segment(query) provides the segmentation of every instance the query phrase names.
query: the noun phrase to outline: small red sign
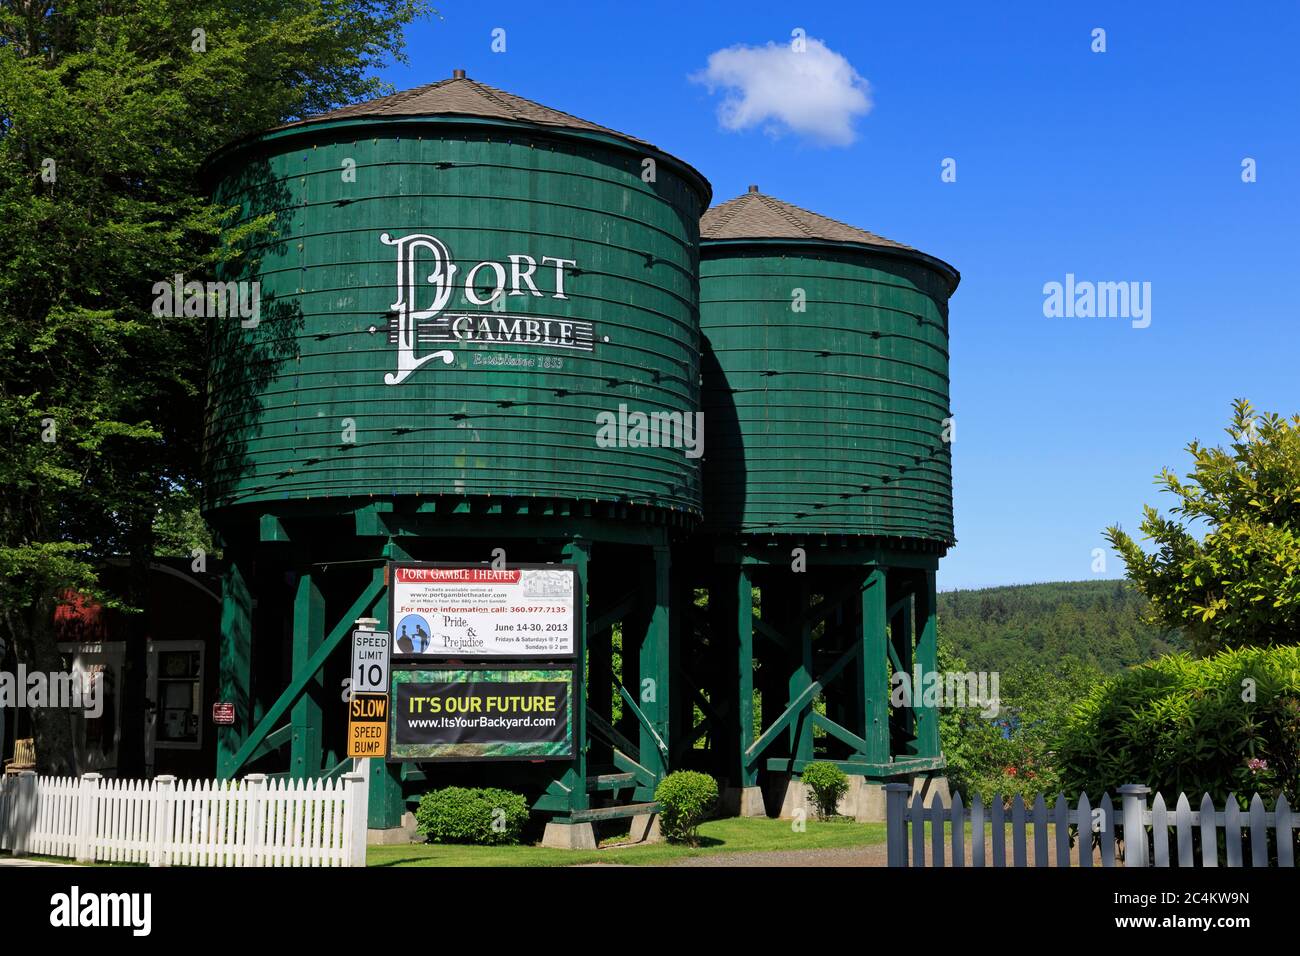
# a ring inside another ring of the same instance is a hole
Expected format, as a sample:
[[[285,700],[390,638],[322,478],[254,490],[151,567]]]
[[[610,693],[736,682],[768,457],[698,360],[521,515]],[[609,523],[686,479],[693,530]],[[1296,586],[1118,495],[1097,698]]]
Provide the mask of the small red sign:
[[[234,703],[226,702],[213,703],[213,723],[219,725],[233,725],[235,722],[235,707]]]

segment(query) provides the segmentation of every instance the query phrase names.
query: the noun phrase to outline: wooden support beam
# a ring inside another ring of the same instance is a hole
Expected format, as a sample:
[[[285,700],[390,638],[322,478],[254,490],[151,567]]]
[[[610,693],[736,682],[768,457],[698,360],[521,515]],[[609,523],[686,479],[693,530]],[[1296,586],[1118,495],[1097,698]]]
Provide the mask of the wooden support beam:
[[[573,781],[567,773],[563,780],[551,780],[542,796],[533,804],[533,809],[541,811],[568,812],[573,796],[574,786],[572,786]]]
[[[925,571],[918,575],[918,589],[916,595],[916,613],[918,630],[916,652],[916,669],[925,681],[925,675],[937,672],[937,596],[935,571]],[[916,718],[916,743],[919,756],[933,758],[941,756],[937,709],[913,701]]]
[[[595,542],[639,546],[667,546],[668,527],[637,524],[619,524],[588,516],[562,515],[554,508],[535,512],[531,507],[527,515],[520,515],[509,522],[508,537],[516,539],[534,539],[561,543],[577,538],[587,542],[588,551]],[[423,510],[379,512],[362,509],[357,513],[357,535],[388,536],[396,538],[440,536],[445,537],[503,539],[502,521],[489,515],[473,513],[471,505],[462,499],[456,506],[433,512]]]
[[[591,805],[584,783],[587,776],[589,709],[586,705],[587,697],[585,666],[587,647],[587,597],[589,589],[589,570],[591,543],[588,539],[576,536],[564,545],[562,562],[575,565],[576,588],[574,598],[577,610],[574,640],[575,662],[575,697],[573,709],[573,735],[574,757],[569,769],[578,781],[582,781],[584,785],[573,787],[570,794],[569,812],[587,809]]]
[[[304,692],[294,704],[291,713],[290,775],[293,779],[302,780],[318,777],[322,769],[322,744],[323,720],[320,700],[323,682],[319,667],[309,678]],[[293,607],[292,640],[292,671],[296,674],[304,670],[313,653],[318,649],[324,637],[325,600],[319,587],[318,575],[322,572],[313,573],[309,566],[299,574]]]
[[[629,629],[625,629],[625,654],[636,652],[639,662],[639,698],[632,698],[620,683],[620,691],[639,724],[639,759],[660,779],[668,773],[669,763],[666,741],[669,736],[671,698],[669,605],[670,599],[670,557],[668,547],[654,547],[652,551],[652,560],[645,570],[647,604],[639,618],[643,625],[634,636],[637,640],[632,647],[626,646]]]
[[[614,677],[613,672],[612,627],[596,630],[589,625],[587,631],[587,706],[589,714],[597,714],[607,722],[612,718]],[[597,735],[591,733],[589,727],[588,740],[588,763],[604,764],[610,761],[609,745],[603,743]]]
[[[606,790],[615,791],[636,785],[636,774],[629,772],[624,773],[602,774],[588,777],[586,783],[588,791],[601,791]]]
[[[909,682],[914,666],[915,640],[914,632],[913,595],[909,589],[908,593],[891,605],[889,653],[895,672],[908,675]],[[916,753],[915,740],[915,710],[912,705],[894,709],[893,716],[896,732],[900,739],[896,744],[891,740],[891,751],[896,754],[912,754]],[[910,588],[916,577],[914,573],[907,576]]]
[[[809,611],[809,587],[806,574],[798,574],[793,589],[796,604],[791,608],[787,608],[790,627],[798,636],[796,665],[789,681],[789,693],[792,700],[812,683],[813,663],[811,615]],[[813,713],[811,699],[804,711],[790,723],[790,746],[793,757],[799,760],[812,760],[814,751],[814,728],[810,718]]]
[[[259,518],[259,542],[264,543],[283,543],[291,540],[288,530],[278,516],[270,514],[261,514]]]
[[[869,763],[883,763],[889,760],[889,688],[886,664],[887,659],[886,572],[882,567],[867,571],[861,594],[861,635],[862,653],[860,661],[863,699],[865,753]]]
[[[290,743],[293,730],[292,724],[287,724],[268,734],[265,738],[252,753],[247,762],[252,763],[264,756]]]
[[[401,772],[405,764],[388,762],[382,759],[371,758],[369,768],[368,811],[368,827],[376,829],[393,829],[399,827],[406,809]],[[392,625],[387,588],[388,583],[387,566],[381,566],[378,570],[382,587],[372,616],[379,620],[378,630],[392,632]],[[410,555],[401,544],[390,538],[384,543],[383,556],[394,561],[410,560]],[[392,502],[376,502],[370,507],[373,513],[382,515],[392,508]],[[347,633],[351,631],[355,621],[355,617],[348,619]]]
[[[942,758],[908,758],[884,763],[873,763],[856,760],[833,760],[827,761],[841,768],[846,774],[861,775],[878,779],[894,776],[908,775],[942,768],[946,765]],[[765,763],[766,769],[776,772],[797,774],[802,772],[811,761],[800,761],[787,758],[770,758]]]
[[[227,551],[227,563],[222,578],[222,590],[219,701],[234,703],[235,724],[217,727],[217,776],[229,780],[243,763],[236,758],[247,742],[247,735],[252,724],[253,703],[251,689],[252,631],[252,599],[246,579],[247,559],[232,549]]]
[[[595,736],[603,739],[614,748],[629,753],[635,753],[638,749],[630,740],[601,715],[589,707],[587,712],[589,736]]]
[[[658,751],[661,758],[666,760],[668,756],[668,747],[654,723],[628,691],[619,683],[618,690],[624,703],[639,723],[643,734],[642,738],[641,753],[644,761],[646,748],[645,743],[647,734],[654,750]],[[652,702],[647,702],[646,710],[653,712]]]
[[[588,633],[592,635],[600,634],[612,628],[614,624],[621,622],[635,606],[637,594],[633,588],[624,594],[612,604],[607,606],[598,613],[593,611],[588,618]]]
[[[877,566],[890,566],[899,568],[938,569],[939,554],[903,551],[892,548],[847,548],[843,550],[830,550],[819,547],[808,547],[807,552],[808,566],[829,567],[835,566],[861,568]],[[721,546],[714,549],[714,562],[720,564],[739,564],[749,567],[757,566],[788,567],[790,560],[790,543],[773,546]]]
[[[778,738],[788,725],[803,708],[810,704],[820,690],[837,676],[861,652],[860,644],[850,648],[817,680],[804,689],[799,696],[790,702],[782,713],[745,752],[744,756],[747,766],[752,766],[767,747]]]
[[[588,809],[574,812],[570,816],[571,821],[575,823],[592,822],[618,819],[659,812],[660,806],[657,802],[649,802],[629,804],[621,806],[617,806]]]
[[[622,751],[614,750],[614,765],[618,770],[635,774],[638,783],[652,788],[657,784],[657,779],[653,771],[635,760]]]
[[[219,774],[224,780],[233,777],[244,765],[254,751],[296,702],[329,655],[352,630],[355,619],[369,613],[383,592],[384,568],[375,568],[371,582],[304,664],[302,669],[294,673],[287,688],[267,712],[253,731]]]
[[[807,622],[809,626],[814,628],[825,620],[837,609],[841,607],[847,601],[855,599],[860,592],[860,584],[856,580],[832,595],[827,595],[821,603],[809,611]]]
[[[833,736],[847,744],[865,757],[868,747],[868,742],[825,715],[813,713],[813,722],[824,729]]]
[[[775,643],[783,649],[794,653],[797,647],[797,641],[791,639],[764,620],[751,615],[753,632]]]

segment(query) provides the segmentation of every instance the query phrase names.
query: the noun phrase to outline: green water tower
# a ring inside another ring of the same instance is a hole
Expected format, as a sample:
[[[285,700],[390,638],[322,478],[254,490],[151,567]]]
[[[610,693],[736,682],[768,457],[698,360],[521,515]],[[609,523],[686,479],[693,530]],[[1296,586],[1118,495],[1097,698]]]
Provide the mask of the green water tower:
[[[710,619],[702,640],[717,697],[723,698],[731,733],[717,733],[712,763],[753,811],[761,775],[779,791],[768,799],[791,808],[794,796],[779,793],[812,760],[830,759],[871,786],[899,777],[936,776],[943,766],[933,708],[890,706],[890,674],[935,670],[935,569],[953,541],[948,302],[960,279],[956,269],[931,255],[750,189],[746,194],[708,210],[702,220],[701,297],[703,404],[708,431],[704,470],[705,514],[695,578],[710,589]]]
[[[601,418],[627,413],[692,415],[699,410],[698,223],[712,193],[697,170],[648,143],[457,74],[453,78],[295,122],[229,145],[207,164],[215,200],[233,209],[225,236],[235,254],[219,279],[258,285],[259,315],[215,321],[209,370],[205,510],[229,558],[223,626],[222,699],[236,704],[236,724],[221,729],[220,772],[227,776],[256,768],[313,778],[344,769],[338,687],[347,670],[345,639],[355,618],[373,616],[386,628],[389,561],[484,563],[500,552],[509,564],[563,561],[578,566],[580,616],[576,667],[575,758],[565,766],[440,766],[437,782],[494,782],[533,792],[534,806],[569,824],[590,822],[598,804],[646,802],[668,765],[658,742],[668,737],[668,603],[671,547],[697,525],[703,510],[699,461],[673,448],[600,439]],[[432,782],[424,766],[391,764],[372,788],[372,826],[391,827]],[[648,679],[662,688],[661,697],[624,708],[615,728],[611,700]],[[624,669],[612,673],[611,632],[622,624]]]

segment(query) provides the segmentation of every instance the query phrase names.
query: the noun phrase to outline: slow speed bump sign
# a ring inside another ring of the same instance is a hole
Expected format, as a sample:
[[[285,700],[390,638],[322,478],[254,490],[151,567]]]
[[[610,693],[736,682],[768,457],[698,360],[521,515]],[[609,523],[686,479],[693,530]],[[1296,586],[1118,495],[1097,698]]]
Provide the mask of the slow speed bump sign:
[[[387,694],[355,694],[348,704],[349,717],[347,739],[348,747],[347,756],[354,758],[369,758],[384,757],[387,752],[388,724],[388,706],[389,698]]]

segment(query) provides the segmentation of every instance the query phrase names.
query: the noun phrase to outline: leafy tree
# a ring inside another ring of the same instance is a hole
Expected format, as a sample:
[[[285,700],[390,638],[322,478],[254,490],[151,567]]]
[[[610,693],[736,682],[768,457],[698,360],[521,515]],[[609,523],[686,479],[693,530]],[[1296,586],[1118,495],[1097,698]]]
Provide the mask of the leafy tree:
[[[1226,430],[1232,441],[1228,448],[1207,448],[1194,441],[1186,447],[1195,464],[1184,482],[1165,468],[1155,482],[1178,499],[1168,518],[1146,505],[1141,530],[1144,537],[1155,542],[1158,548],[1149,555],[1116,525],[1108,529],[1107,537],[1126,563],[1129,578],[1150,601],[1152,619],[1164,626],[1184,629],[1198,654],[1225,648],[1298,643],[1300,636],[1300,414],[1286,419],[1274,413],[1258,414],[1246,399],[1234,401],[1232,424]]]
[[[141,608],[162,504],[176,495],[192,497],[198,481],[204,332],[201,318],[152,316],[153,284],[181,272],[188,280],[209,278],[217,262],[239,256],[246,233],[218,242],[223,211],[210,204],[199,172],[205,156],[231,140],[288,120],[384,92],[372,72],[386,61],[403,58],[402,26],[425,11],[424,0],[127,0],[109,5],[96,0],[0,0],[0,305],[0,631],[30,668],[61,670],[52,632],[53,608],[69,587],[98,593],[95,564],[107,554],[130,555],[133,571],[123,602]],[[67,772],[70,752],[67,716],[45,710],[34,713],[41,770]],[[125,707],[119,770],[139,773],[143,763],[143,708]],[[128,643],[123,692],[127,699],[142,699],[145,665],[142,615],[137,615]],[[164,519],[167,534],[186,523]]]

